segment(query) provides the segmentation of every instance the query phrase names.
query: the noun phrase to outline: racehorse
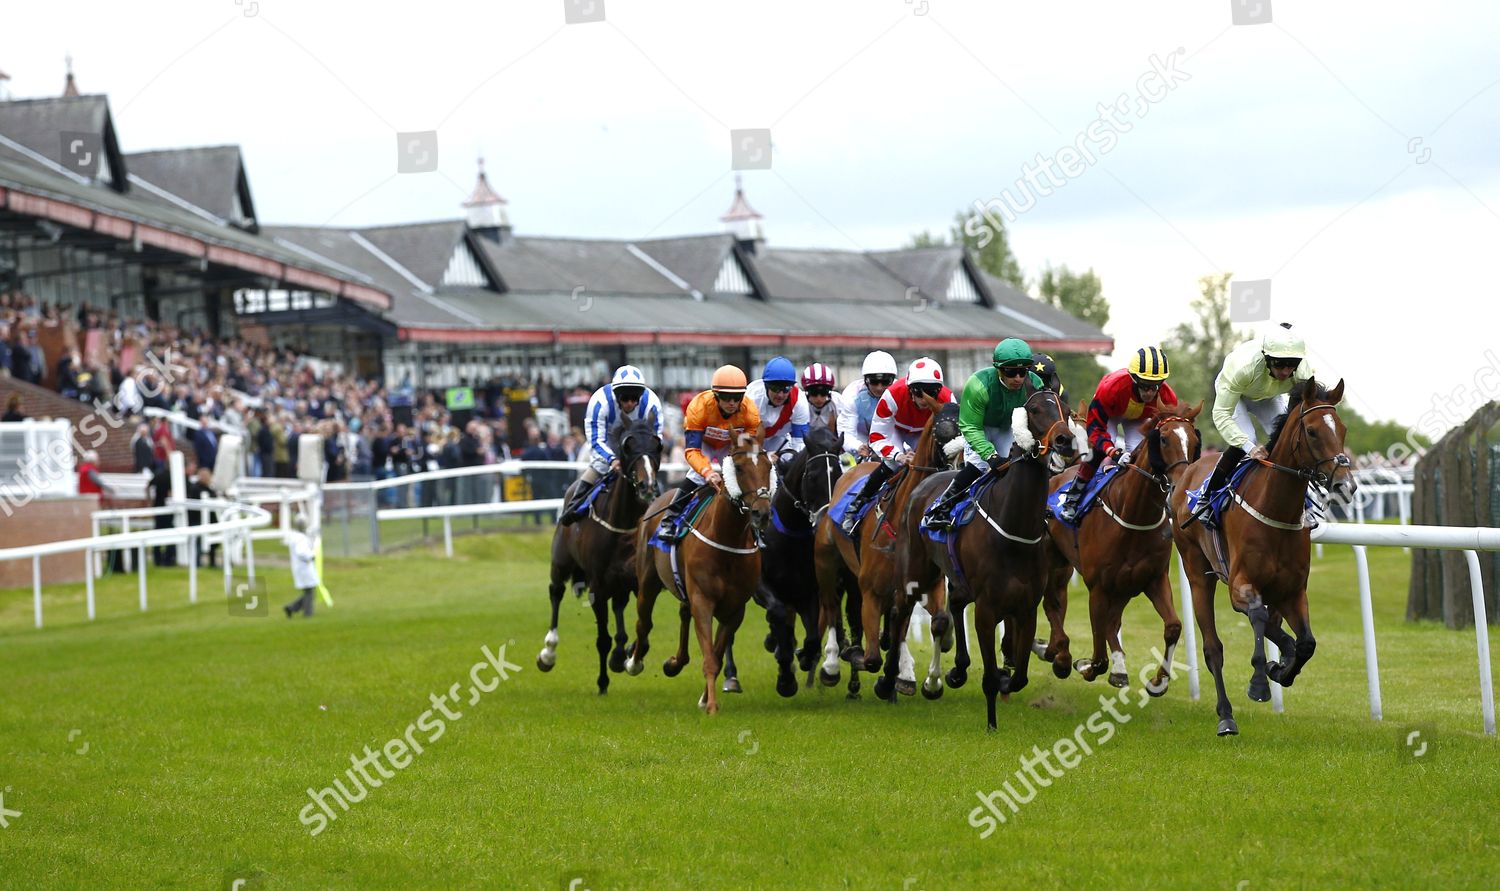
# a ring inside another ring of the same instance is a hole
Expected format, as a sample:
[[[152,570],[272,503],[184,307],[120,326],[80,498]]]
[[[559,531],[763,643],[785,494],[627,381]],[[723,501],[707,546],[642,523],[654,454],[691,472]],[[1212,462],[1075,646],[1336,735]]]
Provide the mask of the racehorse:
[[[1249,466],[1237,491],[1232,490],[1221,524],[1225,558],[1220,562],[1213,532],[1200,523],[1185,529],[1181,525],[1189,516],[1187,492],[1205,482],[1216,460],[1208,456],[1178,471],[1171,500],[1174,537],[1189,579],[1207,667],[1213,673],[1217,691],[1218,736],[1238,734],[1223,679],[1223,647],[1215,626],[1214,603],[1218,580],[1226,580],[1234,609],[1247,615],[1255,635],[1249,697],[1262,703],[1270,698],[1268,679],[1289,688],[1314,654],[1317,645],[1310,628],[1307,595],[1311,536],[1302,519],[1309,484],[1336,491],[1342,499],[1352,497],[1356,487],[1344,445],[1345,427],[1336,409],[1345,389],[1342,380],[1330,391],[1310,379],[1296,383],[1291,391],[1287,412],[1278,419],[1267,439],[1268,458]],[[1267,668],[1263,642],[1268,635],[1282,651],[1281,660]],[[1296,633],[1295,641],[1281,626],[1285,618]]]
[[[887,624],[882,636],[880,622],[893,617],[898,596],[909,596],[914,604],[927,594],[934,641],[946,641],[951,631],[951,619],[944,605],[938,578],[919,590],[901,589],[897,561],[897,526],[913,491],[931,475],[952,467],[962,454],[963,441],[958,428],[958,404],[946,403],[929,418],[908,463],[890,482],[889,490],[861,520],[852,541],[826,513],[818,522],[814,543],[814,562],[821,603],[818,640],[827,640],[820,680],[828,687],[838,683],[840,647],[845,641],[838,605],[841,591],[859,600],[863,652],[854,644],[842,650],[851,667],[850,695],[857,696],[857,673],[862,670],[876,672],[882,667],[881,647],[887,645],[899,669],[876,681],[876,696],[892,700],[896,691],[909,696],[916,690],[910,653],[906,643],[906,625]],[[856,467],[840,479],[833,496],[835,501],[856,481],[873,471],[874,464]],[[835,638],[827,639],[828,629],[835,628]]]
[[[1164,658],[1154,678],[1143,686],[1152,697],[1165,694],[1169,683],[1171,661],[1181,633],[1181,622],[1174,608],[1169,572],[1172,545],[1168,523],[1168,497],[1172,487],[1169,472],[1201,458],[1201,437],[1193,422],[1202,410],[1202,402],[1193,407],[1162,406],[1162,412],[1141,423],[1144,436],[1096,497],[1094,508],[1084,515],[1076,531],[1054,518],[1049,520],[1050,535],[1044,546],[1051,566],[1044,603],[1051,628],[1050,641],[1036,641],[1034,647],[1039,659],[1051,663],[1059,677],[1067,676],[1070,656],[1063,626],[1069,580],[1076,568],[1088,588],[1093,642],[1092,658],[1079,660],[1074,666],[1085,680],[1092,681],[1107,668],[1109,684],[1123,689],[1129,682],[1119,635],[1122,611],[1134,596],[1145,592],[1163,621]],[[1072,467],[1052,479],[1053,492],[1077,475]],[[1112,658],[1105,662],[1106,643]]]
[[[765,609],[770,630],[765,640],[767,651],[773,653],[778,665],[777,692],[786,698],[796,694],[797,683],[791,667],[795,655],[801,670],[808,673],[807,685],[812,686],[812,667],[816,664],[819,599],[813,571],[813,538],[816,521],[831,500],[834,487],[842,472],[839,439],[828,427],[814,427],[806,438],[805,448],[789,461],[771,506],[771,520],[763,539],[761,582],[755,598]],[[739,692],[732,634],[725,661],[725,691]],[[804,646],[796,649],[795,624],[800,616],[804,632]]]
[[[986,697],[989,729],[996,728],[996,696],[1018,691],[1026,687],[1028,658],[1035,633],[1037,608],[1045,589],[1047,565],[1042,545],[1046,532],[1044,515],[1049,473],[1049,451],[1071,462],[1079,453],[1070,413],[1052,390],[1034,389],[1026,382],[1026,403],[1016,410],[1012,426],[1015,439],[1000,477],[982,491],[975,506],[976,520],[951,531],[952,542],[933,541],[919,525],[927,507],[943,493],[953,476],[941,473],[926,480],[914,492],[903,519],[906,547],[901,558],[906,591],[921,589],[946,576],[949,585],[948,600],[958,631],[955,664],[947,677],[949,687],[960,687],[966,682],[969,657],[961,612],[970,603],[976,604],[976,625],[984,668],[982,685]],[[1003,619],[1006,624],[1005,668],[996,667],[996,626]]]
[[[656,432],[654,415],[623,427],[610,443],[620,461],[620,471],[612,473],[586,515],[572,525],[556,527],[552,543],[549,594],[551,605],[550,626],[536,664],[540,671],[550,671],[556,662],[558,614],[566,585],[571,582],[581,591],[586,585],[597,623],[596,645],[600,662],[598,681],[599,694],[606,694],[609,683],[606,660],[610,671],[621,672],[624,667],[626,637],[623,612],[636,583],[634,560],[635,529],[656,491],[656,477],[662,457],[662,443]],[[612,606],[616,625],[615,648],[611,654],[607,612]],[[563,502],[568,505],[581,481],[575,481]]]
[[[698,704],[710,714],[719,712],[715,684],[729,641],[743,619],[745,608],[759,584],[761,565],[758,538],[766,524],[778,485],[770,454],[761,451],[759,437],[744,432],[718,468],[723,478],[722,490],[711,493],[706,508],[695,518],[684,515],[687,532],[669,554],[650,542],[662,520],[661,515],[677,492],[674,488],[658,498],[640,524],[636,545],[638,631],[631,655],[626,660],[626,671],[635,676],[644,669],[656,596],[668,585],[681,602],[678,652],[664,663],[663,672],[674,678],[688,663],[688,626],[694,624],[703,658],[705,691]],[[715,618],[720,622],[715,636],[713,625]]]

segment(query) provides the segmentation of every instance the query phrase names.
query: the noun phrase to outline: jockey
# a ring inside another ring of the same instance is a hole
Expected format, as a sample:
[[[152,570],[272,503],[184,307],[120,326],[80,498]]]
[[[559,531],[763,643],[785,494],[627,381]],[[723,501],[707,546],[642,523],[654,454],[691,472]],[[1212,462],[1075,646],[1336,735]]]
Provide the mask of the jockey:
[[[830,366],[820,363],[815,363],[803,369],[800,383],[809,409],[810,427],[823,426],[836,433],[838,432],[838,417],[842,409],[843,401],[843,394],[837,390],[834,372]]]
[[[592,484],[607,472],[620,470],[620,463],[610,443],[613,434],[633,422],[652,417],[657,437],[662,434],[662,408],[658,397],[646,384],[641,369],[626,364],[616,370],[610,384],[597,390],[592,396],[585,411],[584,428],[590,465],[580,475],[581,485],[576,488],[574,496],[565,507],[559,521],[560,525],[569,525],[578,519],[577,506],[592,488]]]
[[[929,357],[922,357],[911,363],[906,377],[892,384],[877,403],[870,431],[869,446],[882,461],[870,475],[861,491],[846,509],[842,526],[846,533],[853,535],[857,516],[864,503],[876,496],[881,486],[894,475],[901,466],[910,463],[913,452],[931,415],[945,404],[954,401],[954,395],[943,382],[943,374],[939,363]]]
[[[1247,341],[1229,353],[1215,381],[1214,423],[1227,445],[1208,481],[1205,494],[1222,487],[1249,447],[1249,458],[1268,459],[1267,449],[1256,440],[1252,415],[1269,434],[1279,416],[1287,411],[1289,391],[1296,382],[1314,377],[1314,370],[1306,359],[1306,344],[1286,323],[1282,323],[1265,334],[1259,342]],[[1207,516],[1209,499],[1203,498],[1197,510],[1183,525]]]
[[[1060,507],[1060,519],[1069,524],[1077,523],[1077,513],[1086,485],[1105,458],[1116,459],[1135,447],[1144,437],[1139,429],[1140,423],[1156,414],[1160,406],[1177,404],[1177,396],[1166,382],[1169,375],[1169,364],[1165,353],[1157,346],[1146,346],[1137,350],[1126,368],[1109,373],[1100,381],[1089,407],[1086,426],[1092,457],[1087,463],[1080,464],[1077,478]],[[1117,424],[1125,447],[1117,446],[1112,437],[1112,430]]]
[[[749,384],[746,393],[747,401],[754,405],[763,423],[763,449],[773,455],[779,469],[794,455],[804,449],[804,438],[808,431],[810,420],[809,407],[803,394],[796,384],[796,370],[786,357],[777,356],[766,364],[762,379]]]
[[[989,468],[999,469],[1007,460],[1013,441],[1012,420],[1016,409],[1024,406],[1027,396],[1024,385],[1029,382],[1033,388],[1042,389],[1045,381],[1035,369],[1039,366],[1028,344],[1019,338],[1008,338],[998,343],[993,352],[991,368],[982,369],[971,376],[965,384],[960,402],[959,427],[964,439],[965,465],[924,517],[924,524],[930,528],[950,528],[952,523],[951,511],[967,490]]]
[[[895,359],[886,351],[872,351],[864,360],[861,373],[862,380],[851,382],[843,392],[836,431],[842,439],[845,452],[860,460],[873,454],[868,442],[876,404],[898,377]]]
[[[724,365],[713,373],[710,390],[701,392],[690,402],[684,417],[684,457],[690,467],[686,475],[687,481],[677,491],[661,526],[674,531],[678,516],[696,490],[705,484],[719,491],[724,483],[717,466],[731,450],[739,435],[746,433],[759,436],[760,417],[753,403],[745,398],[747,379],[742,369],[732,365]]]
[[[1050,355],[1038,352],[1032,355],[1033,364],[1030,371],[1043,381],[1042,386],[1053,391],[1066,403],[1066,396],[1064,387],[1059,377],[1055,360]]]

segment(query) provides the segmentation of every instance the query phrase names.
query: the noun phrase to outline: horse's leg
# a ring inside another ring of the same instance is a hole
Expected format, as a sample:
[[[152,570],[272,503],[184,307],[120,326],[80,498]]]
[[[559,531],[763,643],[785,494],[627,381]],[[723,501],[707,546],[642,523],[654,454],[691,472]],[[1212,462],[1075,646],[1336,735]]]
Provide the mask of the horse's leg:
[[[790,697],[796,694],[797,682],[792,667],[793,653],[795,649],[795,618],[784,601],[779,598],[762,583],[757,600],[763,601],[770,630],[768,637],[770,644],[768,650],[773,653],[778,666],[778,675],[775,684],[778,694],[784,697]],[[731,644],[726,671],[725,692],[740,692],[736,669],[733,664],[732,649],[733,634],[731,634]],[[729,689],[731,672],[735,672],[734,690]]]
[[[556,652],[559,639],[557,631],[560,605],[565,593],[568,571],[554,561],[552,565],[549,595],[551,611],[550,626],[544,640],[544,646],[537,658],[536,665],[541,672],[551,671],[556,661]]]
[[[743,691],[737,676],[737,668],[734,662],[733,651],[733,645],[735,634],[734,628],[729,630],[726,644],[719,659],[723,672],[724,677],[722,690],[726,693],[739,693]]]
[[[590,599],[596,621],[596,648],[599,659],[599,673],[597,681],[600,696],[606,693],[610,682],[608,675],[608,658],[611,642],[609,630],[609,617],[610,605],[604,593],[590,590]]]
[[[1251,660],[1253,674],[1247,688],[1247,694],[1250,699],[1257,702],[1265,702],[1270,700],[1269,680],[1266,673],[1265,642],[1266,629],[1269,623],[1269,612],[1258,592],[1249,583],[1243,583],[1238,587],[1246,606],[1246,613],[1254,633],[1254,643]]]
[[[1101,673],[1105,671],[1107,666],[1105,649],[1109,636],[1111,617],[1111,604],[1101,585],[1097,585],[1089,590],[1089,610],[1093,645],[1091,658],[1087,660],[1078,660],[1074,666],[1084,680],[1092,682]]]
[[[1189,579],[1197,624],[1203,639],[1204,666],[1213,674],[1217,693],[1216,711],[1219,721],[1217,732],[1219,736],[1238,735],[1238,728],[1232,714],[1232,706],[1227,695],[1223,678],[1224,647],[1217,633],[1214,612],[1214,597],[1217,585],[1216,578],[1208,574],[1208,560],[1194,547],[1189,547],[1182,556]]]
[[[1009,690],[1004,694],[1008,702],[1009,693],[1018,692],[1026,687],[1029,681],[1029,673],[1031,649],[1036,634],[1038,601],[1034,600],[1024,602],[1019,616],[1014,617],[1014,621],[1005,622],[1008,630],[1013,623],[1016,627],[1011,637],[1012,657],[1014,664],[1014,672],[1009,682]]]
[[[1272,668],[1271,678],[1285,687],[1290,687],[1306,664],[1314,655],[1316,648],[1316,640],[1311,631],[1306,589],[1304,588],[1285,617],[1297,636],[1292,648],[1295,658],[1288,669],[1282,669],[1279,665]],[[1278,645],[1286,652],[1290,641],[1278,641]]]
[[[899,694],[910,696],[916,693],[915,669],[914,658],[910,650],[909,637],[912,615],[913,611],[911,605],[907,605],[894,620],[892,627],[892,633],[896,640],[898,647],[899,669],[896,682],[896,689]]]
[[[1161,696],[1167,691],[1170,681],[1174,654],[1181,634],[1182,624],[1175,610],[1169,574],[1165,571],[1151,581],[1146,592],[1163,622],[1164,649],[1161,664],[1152,680],[1143,685],[1150,696]]]
[[[862,655],[863,627],[860,617],[864,595],[855,582],[847,585],[845,596],[845,616],[848,622],[848,635],[844,642],[843,656],[851,665],[851,675],[847,687],[846,699],[855,700],[860,698],[861,682],[859,676],[863,660]]]
[[[877,673],[882,667],[881,645],[882,635],[882,621],[884,617],[875,592],[865,591],[861,604],[861,625],[864,637],[864,646],[861,662],[855,668]]]
[[[997,664],[996,649],[996,626],[999,620],[990,597],[980,597],[975,604],[975,619],[977,626],[978,644],[983,665],[982,686],[986,701],[988,730],[994,731],[997,726],[996,703],[997,697],[1002,691],[1002,673]],[[1009,687],[1007,682],[1003,688],[1008,691]]]
[[[939,616],[935,614],[931,625],[932,639],[932,653],[928,668],[921,688],[924,699],[932,700],[940,698],[944,691],[944,684],[942,676],[942,656],[943,652],[942,641],[947,638],[951,642],[953,634],[952,617],[948,610],[945,595],[942,600],[941,616],[944,624],[939,628]],[[940,576],[937,582],[937,587],[946,589],[946,580]],[[928,602],[932,602],[933,598],[929,597]]]
[[[656,599],[662,589],[662,585],[654,570],[647,569],[638,577],[636,639],[625,664],[625,671],[632,676],[639,675],[644,669],[644,658],[649,650],[649,635],[653,625],[652,616]]]
[[[720,668],[720,661],[718,657],[713,634],[713,604],[701,595],[690,595],[690,611],[703,658],[703,672],[705,683],[704,692],[698,705],[710,715],[717,714],[719,707],[715,688],[715,684]]]
[[[1062,573],[1050,573],[1043,601],[1043,608],[1049,623],[1049,640],[1044,644],[1040,641],[1035,642],[1036,654],[1042,661],[1051,663],[1054,675],[1060,679],[1066,679],[1073,670],[1070,648],[1070,640],[1065,630],[1068,578],[1067,574],[1058,582],[1051,577]]]
[[[967,631],[964,620],[964,612],[970,603],[967,599],[955,597],[950,603],[950,611],[954,617],[956,652],[953,666],[945,675],[947,686],[955,689],[960,688],[967,682],[967,669],[971,663]]]
[[[795,651],[799,670],[807,672],[809,683],[811,679],[811,674],[818,660],[818,650],[821,640],[818,630],[818,611],[815,601],[810,599],[805,601],[802,607],[796,611],[791,629],[793,641],[795,644],[795,620],[800,619],[803,632],[803,645]]]
[[[690,657],[688,649],[689,629],[692,620],[690,608],[687,603],[681,603],[679,610],[679,638],[677,652],[663,664],[663,672],[669,677],[675,677],[690,663]]]
[[[614,637],[614,647],[609,657],[608,667],[611,672],[619,673],[623,671],[626,657],[626,646],[628,642],[628,636],[625,629],[624,613],[629,597],[628,590],[612,598],[612,607],[614,615],[616,633]]]

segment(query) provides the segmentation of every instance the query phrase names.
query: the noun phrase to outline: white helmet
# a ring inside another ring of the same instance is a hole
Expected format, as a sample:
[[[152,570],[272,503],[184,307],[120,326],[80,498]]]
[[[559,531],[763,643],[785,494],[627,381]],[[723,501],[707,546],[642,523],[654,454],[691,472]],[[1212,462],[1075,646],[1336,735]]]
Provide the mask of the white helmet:
[[[940,364],[930,357],[924,356],[912,362],[907,373],[907,384],[930,383],[944,384],[942,370]]]
[[[887,352],[877,350],[868,354],[863,363],[861,376],[879,375],[880,374],[889,375],[893,377],[897,375],[898,371],[896,363],[892,355]]]
[[[1261,347],[1263,354],[1269,358],[1294,359],[1305,359],[1306,347],[1303,338],[1294,332],[1290,323],[1281,323],[1268,331],[1262,338]]]
[[[616,370],[610,384],[612,390],[618,390],[621,386],[645,387],[645,381],[644,376],[640,369],[631,365],[624,365]]]

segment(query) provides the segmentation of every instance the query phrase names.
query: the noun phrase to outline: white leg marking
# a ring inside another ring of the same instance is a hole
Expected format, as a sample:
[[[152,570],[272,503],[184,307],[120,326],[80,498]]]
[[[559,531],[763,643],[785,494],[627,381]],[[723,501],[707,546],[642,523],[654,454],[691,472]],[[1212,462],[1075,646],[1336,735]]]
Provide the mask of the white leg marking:
[[[1111,652],[1110,657],[1112,674],[1126,674],[1126,661],[1122,650],[1116,650]]]
[[[904,638],[900,644],[899,667],[898,679],[915,682],[914,667],[914,659]]]
[[[825,674],[832,675],[838,674],[840,670],[836,628],[829,628],[824,649],[822,669]]]

